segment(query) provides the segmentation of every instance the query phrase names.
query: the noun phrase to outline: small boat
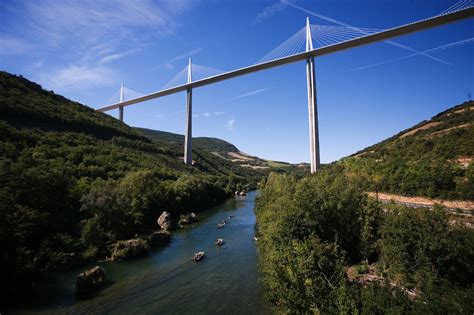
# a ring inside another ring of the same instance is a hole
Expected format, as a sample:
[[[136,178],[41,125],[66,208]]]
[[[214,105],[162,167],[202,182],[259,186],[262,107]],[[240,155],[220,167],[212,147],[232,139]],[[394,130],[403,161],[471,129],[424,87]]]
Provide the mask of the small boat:
[[[219,223],[218,225],[217,223],[217,228],[223,228],[225,225],[225,223]]]
[[[219,246],[223,244],[224,242],[224,240],[222,239],[218,239],[214,242],[216,243],[214,244]]]
[[[254,236],[253,239],[254,241],[258,241],[258,238]]]
[[[200,252],[196,253],[192,259],[192,260],[196,261],[200,261],[204,256],[204,252]]]

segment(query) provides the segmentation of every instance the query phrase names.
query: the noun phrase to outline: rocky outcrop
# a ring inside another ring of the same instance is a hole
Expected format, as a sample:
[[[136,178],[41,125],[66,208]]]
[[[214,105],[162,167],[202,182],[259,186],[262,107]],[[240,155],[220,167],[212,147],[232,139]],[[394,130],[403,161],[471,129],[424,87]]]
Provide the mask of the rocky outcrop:
[[[182,215],[180,216],[179,225],[185,225],[193,223],[199,221],[199,220],[198,216],[194,213],[188,213],[190,214]]]
[[[105,282],[106,278],[105,272],[103,268],[99,266],[95,266],[95,267],[89,270],[83,272],[78,275],[76,282],[76,290],[77,294],[83,295],[85,294],[89,294],[96,291],[102,287]]]
[[[163,246],[169,243],[170,239],[170,233],[167,231],[161,230],[163,231],[158,231],[154,232],[148,236],[147,241],[148,239],[148,244],[152,247],[156,247]]]
[[[164,230],[172,230],[174,227],[173,221],[170,213],[166,211],[164,211],[160,216],[157,221],[158,225]]]
[[[113,245],[113,249],[111,257],[112,261],[132,259],[148,254],[149,249],[149,245],[147,241],[142,239],[129,239],[131,240],[119,241]]]

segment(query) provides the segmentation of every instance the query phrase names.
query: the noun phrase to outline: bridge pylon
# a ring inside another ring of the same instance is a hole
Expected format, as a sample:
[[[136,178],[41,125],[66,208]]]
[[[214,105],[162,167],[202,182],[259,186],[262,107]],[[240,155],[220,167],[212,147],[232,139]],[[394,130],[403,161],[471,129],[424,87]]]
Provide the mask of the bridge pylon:
[[[311,165],[311,173],[317,172],[320,168],[319,134],[317,103],[316,84],[315,65],[314,56],[309,56],[306,60],[307,83],[308,95],[308,106],[309,128],[310,151]],[[312,51],[313,47],[311,29],[309,21],[309,17],[307,17],[306,24],[306,51]]]
[[[186,107],[186,128],[185,133],[184,154],[184,163],[191,165],[192,163],[192,88],[188,86],[187,90]],[[187,83],[192,83],[192,63],[191,58],[189,58]]]
[[[119,119],[122,123],[123,122],[124,116],[124,108],[123,106],[119,106]],[[124,84],[122,81],[120,91],[120,102],[121,104],[124,100]]]

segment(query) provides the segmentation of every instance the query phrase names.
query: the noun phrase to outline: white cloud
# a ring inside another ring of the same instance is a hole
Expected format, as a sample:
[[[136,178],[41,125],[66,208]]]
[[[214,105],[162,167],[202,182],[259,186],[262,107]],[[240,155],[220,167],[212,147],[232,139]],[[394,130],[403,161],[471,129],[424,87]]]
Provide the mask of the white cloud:
[[[269,88],[264,88],[266,89],[261,89],[253,91],[237,96],[232,99],[233,100],[239,99],[241,98],[250,96],[258,94],[265,91],[269,90]]]
[[[71,65],[66,67],[45,75],[43,75],[43,82],[45,82],[46,86],[56,89],[79,89],[95,87],[109,86],[118,83],[118,74],[112,69],[102,66],[91,66]]]
[[[227,122],[227,126],[228,130],[233,131],[235,128],[235,124],[236,122],[235,117],[233,118]]]
[[[286,7],[286,3],[282,2],[283,1],[279,1],[271,5],[266,6],[262,11],[258,13],[255,19],[254,23],[260,23],[269,18],[273,16],[277,13],[281,11]]]
[[[217,112],[205,112],[201,114],[193,114],[193,117],[197,118],[202,117],[210,118],[213,117],[217,117],[221,116],[225,114],[225,112],[215,111]]]
[[[23,54],[30,50],[31,46],[23,40],[19,38],[16,38],[8,36],[4,36],[0,35],[0,55],[18,55]]]
[[[113,54],[105,56],[100,59],[98,63],[101,64],[109,63],[110,62],[117,60],[140,51],[140,49],[132,49],[134,50],[130,50],[120,53]]]
[[[197,48],[176,56],[171,59],[165,63],[165,67],[169,69],[173,69],[174,67],[174,63],[177,61],[183,60],[201,52],[202,50],[202,48]]]
[[[12,8],[12,14],[23,18],[15,23],[22,25],[28,32],[28,41],[14,38],[0,36],[0,53],[22,53],[28,50],[41,50],[44,56],[52,63],[56,70],[45,72],[44,67],[32,65],[32,70],[37,80],[46,86],[57,89],[81,90],[85,88],[110,85],[119,82],[120,73],[109,65],[113,62],[141,51],[147,46],[156,42],[157,38],[174,34],[179,26],[177,17],[187,10],[191,9],[194,0],[182,0],[178,1],[166,0],[161,1],[147,0],[117,0],[113,1],[103,0],[48,0],[26,1]],[[193,49],[192,53],[199,52]]]
[[[32,67],[33,69],[37,69],[41,68],[44,64],[44,59],[41,59],[33,63]]]
[[[79,40],[78,47],[84,44],[89,46],[101,43],[106,43],[124,38],[133,39],[130,28],[149,27],[155,27],[157,33],[172,33],[176,26],[173,18],[176,12],[172,6],[167,6],[165,1],[159,5],[149,0],[136,1],[120,0],[116,1],[94,0],[85,0],[81,1],[67,0],[60,1],[52,0],[45,0],[41,1],[26,1],[26,9],[34,31],[52,44],[59,46],[70,38]]]
[[[39,41],[41,46],[48,46],[59,49],[67,49],[71,47],[78,60],[86,62],[99,60],[99,62],[104,63],[117,59],[134,52],[150,42],[158,36],[174,34],[177,28],[176,17],[191,6],[191,0],[180,0],[180,5],[176,5],[173,1],[165,1],[157,2],[150,0],[139,0],[135,1],[121,0],[114,1],[98,0],[84,0],[80,1],[68,0],[59,1],[53,0],[44,0],[40,1],[25,1],[19,13],[24,17],[31,34]],[[154,30],[151,36],[149,32],[143,32],[146,28]],[[126,52],[121,53],[119,49]]]

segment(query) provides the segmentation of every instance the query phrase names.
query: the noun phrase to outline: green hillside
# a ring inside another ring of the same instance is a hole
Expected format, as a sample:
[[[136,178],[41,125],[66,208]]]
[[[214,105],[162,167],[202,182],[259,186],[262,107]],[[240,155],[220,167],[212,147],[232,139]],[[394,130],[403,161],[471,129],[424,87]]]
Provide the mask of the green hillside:
[[[252,170],[260,174],[267,174],[270,172],[288,172],[304,174],[309,171],[309,165],[305,164],[295,165],[284,162],[267,160],[241,152],[239,149],[232,144],[221,139],[206,137],[195,137],[193,140],[193,152],[198,151],[212,154],[205,154],[207,159],[212,160],[214,164],[218,165],[223,163],[229,167],[237,168],[242,173],[242,169]],[[170,143],[180,147],[184,145],[184,136],[167,132],[141,128],[135,128],[141,135],[145,136],[154,141]]]
[[[217,138],[205,137],[193,137],[193,147],[210,151],[223,152],[240,152],[234,145],[223,140]],[[184,143],[184,137],[185,136],[168,132],[154,130],[142,128],[135,128],[139,132],[145,136],[153,140],[160,141],[164,141],[174,143],[181,145],[185,144]]]
[[[370,190],[376,190],[409,196],[413,195],[451,199],[457,199],[474,200],[474,165],[472,161],[474,157],[474,102],[470,101],[451,108],[396,135],[332,164],[343,169],[346,173],[366,180],[366,188]]]
[[[282,313],[295,314],[470,314],[474,312],[474,231],[471,224],[459,219],[459,215],[449,213],[437,205],[433,209],[408,207],[395,204],[383,204],[367,195],[368,190],[410,195],[474,200],[474,171],[472,160],[474,153],[474,103],[470,101],[454,107],[392,137],[346,158],[325,166],[320,172],[300,178],[294,176],[270,174],[256,205],[258,233],[259,263],[267,299]],[[472,213],[462,215],[472,219]]]
[[[263,174],[257,170],[242,167],[230,161],[224,160],[197,146],[193,152],[194,166],[185,166],[182,160],[182,146],[168,141],[152,141],[136,130],[109,116],[45,90],[38,85],[25,79],[0,71],[0,232],[2,289],[8,289],[9,294],[24,294],[38,275],[38,271],[64,269],[108,256],[116,241],[129,239],[156,228],[156,219],[165,209],[174,216],[191,211],[197,212],[221,202],[237,189],[254,187]]]

